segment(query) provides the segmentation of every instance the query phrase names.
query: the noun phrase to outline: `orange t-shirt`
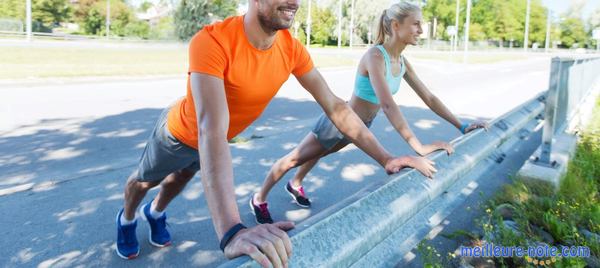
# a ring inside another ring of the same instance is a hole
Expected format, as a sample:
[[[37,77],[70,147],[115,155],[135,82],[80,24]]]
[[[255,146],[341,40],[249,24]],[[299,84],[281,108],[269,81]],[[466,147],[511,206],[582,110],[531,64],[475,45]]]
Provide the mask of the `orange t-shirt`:
[[[179,140],[185,144],[194,148],[198,147],[198,134],[196,114],[190,85],[189,74],[193,72],[207,74],[223,79],[230,119],[227,137],[228,140],[240,133],[259,117],[268,104],[291,74],[300,77],[313,69],[313,63],[305,47],[286,30],[278,30],[273,46],[265,50],[259,50],[251,45],[244,32],[243,16],[235,16],[221,22],[206,26],[191,39],[189,46],[189,67],[187,87],[187,94],[171,108],[167,121],[169,131]]]

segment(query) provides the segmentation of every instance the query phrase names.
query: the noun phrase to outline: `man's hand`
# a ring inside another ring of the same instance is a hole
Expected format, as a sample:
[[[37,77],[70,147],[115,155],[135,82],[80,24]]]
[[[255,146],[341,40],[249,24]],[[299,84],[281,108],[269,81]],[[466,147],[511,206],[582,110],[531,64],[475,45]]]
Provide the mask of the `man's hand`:
[[[288,260],[292,253],[292,247],[290,239],[285,231],[287,231],[294,228],[294,222],[277,222],[273,224],[262,224],[248,229],[244,229],[238,232],[226,246],[224,252],[226,257],[230,259],[243,255],[248,255],[262,266],[267,268],[271,266],[275,268],[284,267],[288,267]]]
[[[387,174],[391,174],[399,172],[403,167],[409,167],[417,169],[420,173],[429,178],[433,178],[433,173],[438,172],[434,167],[435,163],[427,158],[421,157],[405,156],[401,156],[403,157],[394,158],[387,161],[385,165],[385,169]]]
[[[432,143],[431,144],[423,145],[418,153],[419,155],[423,156],[431,153],[438,150],[445,150],[449,156],[450,155],[454,152],[454,150],[453,146],[448,143],[441,141],[436,141]]]

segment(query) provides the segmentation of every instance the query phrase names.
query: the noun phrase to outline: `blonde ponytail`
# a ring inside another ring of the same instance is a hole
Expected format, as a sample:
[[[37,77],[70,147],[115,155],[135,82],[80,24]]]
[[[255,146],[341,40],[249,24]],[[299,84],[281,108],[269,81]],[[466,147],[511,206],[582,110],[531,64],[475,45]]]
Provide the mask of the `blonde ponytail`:
[[[392,5],[390,8],[383,10],[379,21],[377,33],[376,44],[380,45],[385,42],[386,35],[391,35],[391,21],[396,20],[401,23],[403,22],[405,18],[409,16],[415,12],[420,11],[420,7],[407,1],[403,1]]]

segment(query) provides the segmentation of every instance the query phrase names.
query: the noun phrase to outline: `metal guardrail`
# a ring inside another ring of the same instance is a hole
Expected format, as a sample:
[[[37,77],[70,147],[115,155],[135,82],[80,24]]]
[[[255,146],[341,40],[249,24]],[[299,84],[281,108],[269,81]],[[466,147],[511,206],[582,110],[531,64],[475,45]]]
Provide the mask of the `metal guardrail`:
[[[483,160],[493,155],[497,148],[534,121],[538,119],[544,108],[544,92],[535,98],[519,106],[492,122],[489,131],[477,130],[473,133],[454,140],[455,154],[449,157],[440,152],[433,156],[439,170],[434,180],[427,180],[415,170],[405,171],[393,177],[375,189],[358,193],[337,204],[335,209],[328,209],[310,218],[298,226],[300,230],[293,230],[289,233],[294,247],[294,254],[289,263],[290,267],[348,267],[359,261],[366,254],[375,248],[427,205],[442,194]],[[259,266],[246,255],[221,265],[220,267],[257,267]],[[373,264],[374,267],[385,266]]]
[[[536,164],[551,167],[555,166],[556,162],[551,159],[550,155],[552,151],[552,141],[555,134],[564,132],[567,128],[568,124],[577,113],[580,104],[592,91],[594,83],[600,76],[600,58],[582,58],[580,59],[556,57],[552,59],[550,76],[550,80],[545,109],[545,119],[540,156],[533,162]]]
[[[86,35],[65,34],[61,33],[52,33],[36,32],[32,32],[32,38],[46,40],[54,40],[77,41],[117,41],[138,42],[142,43],[157,42],[170,42],[170,40],[152,40],[139,38],[123,37],[113,35],[108,38],[106,36]],[[0,37],[16,38],[20,38],[27,39],[27,33],[18,31],[0,31]]]

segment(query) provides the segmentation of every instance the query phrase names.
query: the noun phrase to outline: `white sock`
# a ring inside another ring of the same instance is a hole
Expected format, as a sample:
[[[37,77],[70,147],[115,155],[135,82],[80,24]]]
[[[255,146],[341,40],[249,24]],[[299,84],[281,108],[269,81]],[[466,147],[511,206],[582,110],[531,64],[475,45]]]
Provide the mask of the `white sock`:
[[[290,181],[290,183],[291,187],[295,190],[299,190],[302,186],[303,185],[298,186],[294,186],[294,185],[293,181]]]
[[[123,226],[126,225],[130,225],[134,223],[135,223],[136,219],[134,215],[134,219],[130,220],[127,220],[125,217],[124,213],[122,213],[119,220],[121,225]]]
[[[253,203],[256,205],[258,205],[263,204],[268,202],[258,202],[256,198],[256,194],[254,194],[252,198],[253,198]]]
[[[162,217],[164,215],[164,211],[160,211],[160,212],[156,210],[156,207],[155,202],[153,202],[151,203],[150,212],[151,216],[155,219]]]

